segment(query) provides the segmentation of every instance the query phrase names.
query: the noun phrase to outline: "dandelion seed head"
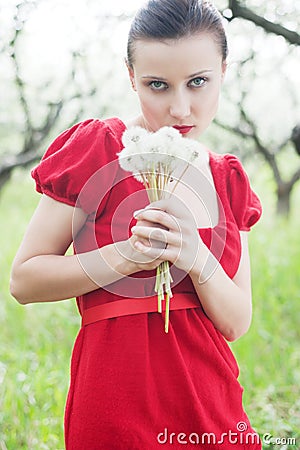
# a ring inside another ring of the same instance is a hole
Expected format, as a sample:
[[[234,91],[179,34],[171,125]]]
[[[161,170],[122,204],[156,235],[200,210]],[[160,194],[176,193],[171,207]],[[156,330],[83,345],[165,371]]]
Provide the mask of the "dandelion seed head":
[[[132,172],[139,181],[143,181],[142,178],[150,178],[153,173],[163,177],[171,175],[176,169],[181,167],[194,161],[200,157],[202,151],[199,143],[195,140],[183,137],[179,131],[171,127],[163,127],[156,132],[152,133],[140,127],[132,127],[124,132],[122,139],[125,148],[118,154],[121,168],[127,171]]]
[[[166,126],[161,128],[155,133],[159,139],[166,140],[171,142],[177,139],[182,137],[179,131],[179,130],[176,129],[172,127],[168,127]]]
[[[124,147],[126,147],[132,143],[137,144],[145,137],[149,134],[147,130],[141,127],[136,126],[128,129],[123,133],[122,140]]]

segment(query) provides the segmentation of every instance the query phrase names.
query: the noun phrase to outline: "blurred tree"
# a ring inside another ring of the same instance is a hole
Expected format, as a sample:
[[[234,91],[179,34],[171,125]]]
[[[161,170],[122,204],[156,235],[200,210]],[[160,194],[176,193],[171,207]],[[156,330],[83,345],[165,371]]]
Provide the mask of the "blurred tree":
[[[298,65],[297,73],[299,73],[299,53],[300,35],[286,26],[294,28],[298,25],[297,19],[300,13],[300,4],[291,6],[288,2],[274,1],[259,5],[255,2],[248,6],[236,0],[228,0],[227,8],[222,8],[223,15],[230,22],[229,30],[235,23],[239,23],[237,34],[241,36],[247,34],[247,42],[243,42],[243,50],[235,64],[237,79],[235,79],[236,93],[232,93],[232,81],[228,101],[235,105],[235,111],[227,116],[227,123],[217,118],[216,123],[224,129],[234,133],[243,141],[243,147],[246,141],[251,142],[250,151],[254,150],[261,155],[271,169],[276,186],[277,202],[277,212],[282,215],[288,216],[290,211],[290,200],[293,189],[300,178],[300,169],[299,158],[291,158],[290,150],[294,147],[294,155],[300,156],[299,89],[299,78],[294,78],[294,72]],[[293,161],[288,169],[283,162],[283,154]],[[242,26],[242,20],[256,26]],[[280,122],[278,111],[283,112]],[[283,103],[285,108],[280,108]],[[255,38],[259,35],[259,41]],[[259,33],[260,28],[263,32]]]
[[[124,86],[125,76],[117,62],[120,57],[120,38],[119,27],[128,22],[128,15],[113,14],[114,4],[109,5],[97,0],[84,0],[77,2],[63,19],[63,31],[60,46],[65,46],[68,40],[74,41],[64,53],[57,55],[46,47],[41,65],[28,37],[28,22],[35,11],[44,7],[45,11],[39,20],[45,20],[46,2],[42,0],[21,0],[9,13],[13,18],[8,33],[9,37],[0,48],[1,84],[7,86],[0,103],[0,189],[9,178],[16,166],[27,166],[39,159],[46,142],[60,130],[80,120],[87,110],[89,115],[102,117],[107,114],[124,112],[124,117],[134,110],[130,96],[126,97]],[[277,211],[288,215],[290,207],[290,194],[300,177],[299,158],[299,107],[300,103],[299,92],[296,88],[298,81],[299,35],[296,31],[300,8],[293,0],[273,0],[263,3],[256,0],[241,2],[234,0],[217,0],[217,5],[229,23],[228,32],[232,39],[230,46],[234,58],[228,71],[233,70],[228,76],[227,93],[226,122],[216,119],[219,126],[228,131],[227,137],[230,141],[234,135],[240,141],[239,148],[245,149],[241,155],[253,154],[254,150],[261,155],[271,169],[277,190]],[[53,41],[57,38],[59,21],[61,12],[57,12],[51,23],[51,28],[47,31]],[[78,20],[74,15],[78,3],[85,6]],[[72,31],[65,28],[68,20],[74,22]],[[35,34],[35,40],[41,39],[41,28]],[[0,30],[4,28],[1,22],[6,14],[0,13]],[[86,20],[95,17],[96,27]],[[287,168],[286,159],[292,159],[292,163]],[[59,1],[52,0],[52,10]],[[3,78],[7,68],[10,78]],[[118,37],[114,42],[113,34]],[[46,56],[50,60],[46,65]]]
[[[10,178],[15,167],[26,167],[39,160],[50,140],[62,130],[85,118],[85,114],[89,117],[104,117],[117,112],[121,117],[123,110],[128,116],[128,109],[134,110],[130,96],[125,93],[124,84],[128,83],[124,61],[120,56],[121,47],[120,36],[129,19],[129,15],[121,13],[116,4],[97,0],[81,0],[73,3],[71,9],[68,1],[53,0],[49,1],[42,0],[0,0],[0,86],[5,86],[1,93],[0,112],[0,190]]]
[[[227,17],[229,21],[235,18],[241,18],[247,20],[264,29],[268,33],[273,33],[279,36],[283,36],[290,44],[300,45],[300,35],[296,32],[287,28],[279,23],[275,23],[269,20],[265,17],[258,14],[253,11],[245,6],[241,4],[239,0],[229,0],[228,3]],[[276,13],[276,9],[284,12],[284,6],[282,5],[276,7],[276,2],[270,2],[272,7]],[[231,15],[228,15],[229,10]],[[280,15],[282,16],[282,12]]]
[[[13,113],[16,118],[16,126],[9,130],[10,134],[18,134],[18,149],[6,151],[1,148],[0,173],[0,190],[9,179],[14,169],[19,166],[26,167],[40,158],[39,151],[55,127],[64,110],[76,99],[80,99],[95,95],[96,87],[91,83],[87,89],[83,90],[77,81],[77,74],[80,56],[76,51],[71,52],[70,70],[65,74],[65,78],[62,82],[61,94],[57,100],[51,100],[51,94],[49,88],[51,81],[45,79],[40,86],[36,89],[24,80],[22,73],[22,48],[21,43],[26,23],[34,9],[40,1],[25,1],[20,2],[16,5],[11,36],[7,43],[3,45],[0,51],[10,58],[12,69],[12,79],[10,84],[16,95],[16,107],[22,116],[20,129],[17,123],[18,121],[16,112]],[[83,105],[82,101],[77,101],[66,127],[78,121],[83,111]],[[32,103],[32,97],[39,103],[40,114],[36,114],[37,105]],[[47,97],[43,95],[45,91],[49,91]],[[34,89],[34,93],[29,92]]]

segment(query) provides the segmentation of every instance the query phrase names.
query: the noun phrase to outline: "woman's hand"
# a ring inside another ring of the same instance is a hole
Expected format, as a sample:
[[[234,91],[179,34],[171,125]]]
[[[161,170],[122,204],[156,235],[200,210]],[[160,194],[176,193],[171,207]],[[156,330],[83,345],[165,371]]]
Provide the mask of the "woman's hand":
[[[210,318],[214,325],[228,341],[233,341],[246,332],[251,322],[251,293],[250,268],[246,233],[241,233],[242,251],[239,268],[234,278],[230,279],[222,267],[202,241],[192,214],[184,204],[174,197],[171,199],[155,202],[144,209],[136,213],[137,223],[132,231],[135,238],[134,245],[141,254],[154,258],[159,255],[159,260],[167,260],[189,274],[206,315]],[[164,248],[156,248],[153,243],[159,242]],[[208,261],[209,269],[207,274],[205,268]]]
[[[154,270],[165,260],[163,256],[163,252],[166,244],[154,239],[150,239],[139,237],[133,233],[131,237],[126,241],[121,242],[123,243],[116,243],[122,256],[134,266],[133,272],[145,270]],[[150,222],[142,219],[137,219],[137,223],[133,230],[136,227],[152,227],[155,225]],[[150,248],[157,248],[157,253],[153,254],[148,252],[152,249]],[[139,244],[143,245],[143,251],[140,251]],[[156,224],[156,228],[163,228],[158,224]]]
[[[133,246],[143,255],[161,262],[164,261],[169,261],[186,272],[189,273],[195,263],[200,249],[203,244],[198,232],[195,220],[190,210],[177,197],[173,196],[172,198],[151,203],[151,204],[144,209],[139,211],[135,214],[138,223],[132,229],[134,239]]]

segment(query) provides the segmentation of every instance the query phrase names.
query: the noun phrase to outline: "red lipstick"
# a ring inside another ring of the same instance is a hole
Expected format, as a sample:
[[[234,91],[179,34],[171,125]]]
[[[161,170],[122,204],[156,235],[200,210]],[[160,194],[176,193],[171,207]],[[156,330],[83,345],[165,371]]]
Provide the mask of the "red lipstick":
[[[195,126],[189,126],[185,125],[179,126],[181,125],[176,125],[172,127],[177,130],[182,134],[186,134],[191,131],[194,127]]]

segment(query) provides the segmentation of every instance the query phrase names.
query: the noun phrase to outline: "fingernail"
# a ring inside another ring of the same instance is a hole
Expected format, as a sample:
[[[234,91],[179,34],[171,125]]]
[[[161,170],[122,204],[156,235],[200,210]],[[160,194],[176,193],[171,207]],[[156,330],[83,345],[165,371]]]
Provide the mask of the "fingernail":
[[[144,209],[140,209],[133,212],[133,217],[136,218],[143,210]]]

